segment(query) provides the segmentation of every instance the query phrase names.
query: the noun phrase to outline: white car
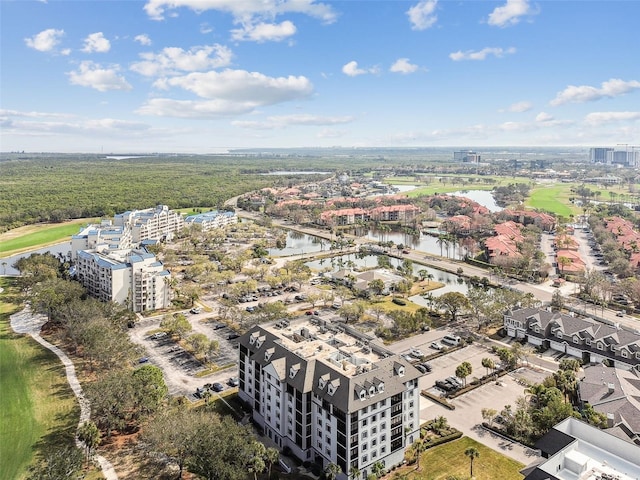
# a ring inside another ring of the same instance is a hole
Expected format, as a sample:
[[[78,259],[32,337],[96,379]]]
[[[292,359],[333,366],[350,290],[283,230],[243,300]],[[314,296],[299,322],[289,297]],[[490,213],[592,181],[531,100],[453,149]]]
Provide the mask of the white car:
[[[424,353],[420,350],[416,349],[412,349],[410,353],[413,356],[419,357],[423,357],[424,355]]]
[[[432,342],[430,346],[432,348],[439,351],[443,349],[444,348],[443,345],[438,342]]]

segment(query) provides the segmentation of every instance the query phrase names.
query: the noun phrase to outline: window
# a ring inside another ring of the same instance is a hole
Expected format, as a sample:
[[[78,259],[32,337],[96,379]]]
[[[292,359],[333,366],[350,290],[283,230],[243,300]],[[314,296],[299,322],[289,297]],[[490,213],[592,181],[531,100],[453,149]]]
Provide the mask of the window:
[[[599,350],[603,350],[603,344],[600,342],[598,342],[597,345],[597,349]]]
[[[624,358],[628,358],[628,353],[625,349],[621,350],[621,356]]]
[[[592,343],[590,339],[587,338],[585,341],[586,345],[591,346],[591,342]]]
[[[373,415],[371,418],[372,423],[373,422],[376,422],[377,420],[377,415]]]
[[[382,446],[380,449],[381,454],[387,453],[386,452],[386,446]]]
[[[375,438],[371,440],[371,445],[372,447],[376,445],[377,443],[377,438],[376,440]]]
[[[556,335],[557,338],[562,338],[562,333],[561,331],[557,331],[555,335]]]
[[[535,326],[534,328],[534,332],[536,333],[540,333],[540,330],[538,326]]]
[[[361,445],[361,449],[363,452],[367,450],[368,448],[368,447],[367,443],[365,443]]]
[[[380,436],[380,440],[381,442],[385,442],[386,440],[386,435],[384,434]]]
[[[362,420],[362,425],[363,427],[367,425],[368,420],[366,418]]]
[[[362,440],[363,439],[367,438],[368,434],[366,431],[363,431],[361,435]]]
[[[376,427],[372,427],[371,431],[372,435],[375,435],[377,433],[377,429]]]
[[[374,450],[371,455],[372,458],[376,458],[377,456],[377,452]]]
[[[574,336],[573,339],[573,343],[576,344],[580,343],[579,340],[580,339],[576,336]]]
[[[409,404],[409,408],[412,408],[414,406],[414,402],[412,401],[410,401]]]
[[[367,455],[363,455],[365,456],[362,456],[361,463],[363,463],[363,464],[367,463],[368,459]]]

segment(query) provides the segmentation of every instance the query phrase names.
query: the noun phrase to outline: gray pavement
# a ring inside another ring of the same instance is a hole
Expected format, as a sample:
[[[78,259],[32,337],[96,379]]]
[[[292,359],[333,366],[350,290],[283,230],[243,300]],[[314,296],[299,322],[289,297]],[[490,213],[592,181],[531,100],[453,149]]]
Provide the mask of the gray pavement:
[[[29,335],[44,347],[56,354],[65,367],[67,380],[78,401],[80,408],[80,415],[78,427],[90,419],[91,413],[90,405],[84,394],[81,386],[76,374],[74,365],[70,358],[60,349],[56,346],[43,339],[40,334],[41,329],[47,320],[46,316],[32,313],[27,307],[24,310],[11,316],[10,319],[12,329],[17,333],[21,333]],[[95,455],[95,459],[98,463],[106,480],[118,480],[118,477],[112,464],[104,457],[100,455]],[[76,439],[76,443],[79,448],[84,448],[84,446],[80,441]]]

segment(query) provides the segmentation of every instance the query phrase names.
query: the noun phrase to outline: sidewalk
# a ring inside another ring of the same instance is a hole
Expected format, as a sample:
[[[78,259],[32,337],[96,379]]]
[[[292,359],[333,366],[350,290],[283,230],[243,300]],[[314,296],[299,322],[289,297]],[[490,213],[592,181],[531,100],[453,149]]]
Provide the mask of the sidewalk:
[[[28,334],[44,347],[56,354],[64,365],[68,382],[78,400],[80,408],[80,417],[78,427],[90,419],[91,412],[89,402],[85,397],[78,379],[75,372],[75,368],[71,360],[64,352],[54,345],[43,339],[40,335],[41,327],[45,324],[47,319],[44,315],[39,315],[33,314],[27,307],[24,310],[11,316],[10,319],[12,329],[17,333]],[[118,477],[112,464],[105,458],[97,454],[95,458],[99,464],[106,480],[118,480]],[[85,447],[76,439],[76,443],[79,449]]]

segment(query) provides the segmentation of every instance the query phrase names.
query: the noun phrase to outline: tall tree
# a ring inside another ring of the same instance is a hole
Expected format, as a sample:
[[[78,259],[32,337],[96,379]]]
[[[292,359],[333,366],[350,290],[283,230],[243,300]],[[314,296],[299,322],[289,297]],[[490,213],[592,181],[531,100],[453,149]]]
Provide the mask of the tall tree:
[[[98,428],[95,423],[89,421],[85,422],[78,428],[77,435],[78,440],[84,444],[85,448],[85,453],[87,462],[92,455],[94,450],[100,443],[100,432]]]
[[[479,457],[479,453],[477,449],[473,447],[470,447],[465,450],[464,454],[470,459],[470,476],[473,477],[473,463],[475,459]]]

